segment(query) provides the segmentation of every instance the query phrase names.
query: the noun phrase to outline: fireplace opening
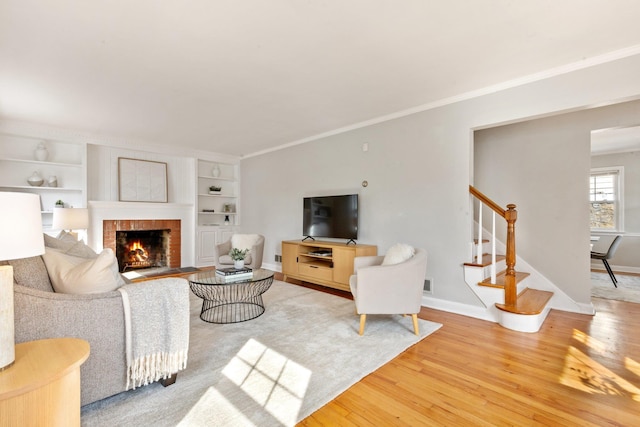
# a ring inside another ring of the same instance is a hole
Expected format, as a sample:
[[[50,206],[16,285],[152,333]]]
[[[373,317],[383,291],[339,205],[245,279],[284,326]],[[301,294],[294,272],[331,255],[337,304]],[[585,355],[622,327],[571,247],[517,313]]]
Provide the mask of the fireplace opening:
[[[116,257],[118,262],[119,270],[122,273],[135,269],[162,267],[168,266],[168,264],[171,230],[167,229],[161,230],[138,230],[116,231]]]

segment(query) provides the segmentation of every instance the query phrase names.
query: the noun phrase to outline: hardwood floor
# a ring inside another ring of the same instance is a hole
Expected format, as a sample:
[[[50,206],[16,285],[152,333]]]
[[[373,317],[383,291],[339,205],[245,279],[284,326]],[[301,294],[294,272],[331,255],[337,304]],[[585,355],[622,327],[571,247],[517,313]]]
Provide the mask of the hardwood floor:
[[[603,426],[640,426],[640,343],[637,337],[640,330],[640,304],[594,298],[595,317],[552,310],[539,332],[535,334],[513,332],[493,323],[445,312],[423,308],[418,317],[440,323],[444,326],[362,380],[301,422],[297,426]],[[349,293],[291,280],[288,282],[349,298]],[[276,273],[275,278],[282,281],[282,273]]]
[[[589,316],[552,310],[539,333],[531,334],[510,331],[493,323],[444,312],[423,308],[419,317],[444,324],[442,328],[406,351],[350,388],[331,402],[301,422],[298,426],[380,426],[384,425],[429,426],[524,426],[547,425],[560,426],[640,426],[640,345],[637,338],[640,327],[640,304],[594,299],[597,315]]]

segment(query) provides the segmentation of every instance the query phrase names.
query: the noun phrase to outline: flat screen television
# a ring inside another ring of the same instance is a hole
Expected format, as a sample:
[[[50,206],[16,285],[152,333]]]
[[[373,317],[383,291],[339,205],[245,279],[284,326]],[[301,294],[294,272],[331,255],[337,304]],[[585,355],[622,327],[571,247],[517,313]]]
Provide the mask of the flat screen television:
[[[350,195],[322,196],[314,197],[305,197],[303,203],[303,234],[305,237],[312,238],[318,237],[354,240],[358,237],[358,194],[352,194]]]

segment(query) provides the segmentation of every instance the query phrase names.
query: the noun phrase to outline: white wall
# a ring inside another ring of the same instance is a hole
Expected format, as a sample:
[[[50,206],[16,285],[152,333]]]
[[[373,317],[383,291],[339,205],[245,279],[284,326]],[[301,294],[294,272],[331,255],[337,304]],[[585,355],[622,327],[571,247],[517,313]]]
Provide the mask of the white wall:
[[[273,264],[282,239],[301,238],[302,196],[313,193],[358,188],[362,180],[367,180],[370,186],[359,189],[362,197],[360,243],[377,244],[382,254],[395,242],[404,242],[426,248],[429,253],[427,276],[433,278],[433,294],[435,298],[461,304],[481,305],[464,282],[461,264],[468,259],[471,223],[468,186],[472,181],[472,130],[615,101],[640,95],[640,57],[631,57],[434,109],[274,152],[242,160],[243,228],[262,233],[266,236],[265,262]],[[558,219],[557,227],[568,226],[568,232],[560,236],[552,236],[545,244],[553,246],[560,239],[571,239],[578,248],[589,248],[589,235],[571,226],[572,217]],[[563,283],[556,284],[579,302],[589,302],[583,283]],[[584,275],[585,262],[570,262],[568,274]],[[365,153],[360,150],[363,142],[369,142],[369,151]]]

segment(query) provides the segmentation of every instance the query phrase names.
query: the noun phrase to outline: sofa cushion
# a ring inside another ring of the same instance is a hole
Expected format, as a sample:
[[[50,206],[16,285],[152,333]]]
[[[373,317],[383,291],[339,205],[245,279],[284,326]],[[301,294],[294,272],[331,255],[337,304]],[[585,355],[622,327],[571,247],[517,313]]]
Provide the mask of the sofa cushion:
[[[13,267],[14,282],[19,285],[47,292],[54,292],[46,267],[41,256],[27,258],[7,261],[7,263]]]
[[[112,250],[108,248],[103,250],[96,258],[90,259],[72,256],[51,248],[45,248],[45,253],[42,257],[46,265],[54,290],[59,293],[80,294],[97,293],[113,291],[124,284],[118,269],[117,261]]]
[[[44,236],[45,246],[58,250],[66,254],[83,258],[95,258],[99,255],[83,242],[79,241],[68,233],[61,233],[57,239],[46,234]]]
[[[405,244],[398,243],[392,246],[387,252],[385,256],[381,265],[392,265],[401,263],[406,261],[411,258],[415,254],[415,250],[412,246]]]

